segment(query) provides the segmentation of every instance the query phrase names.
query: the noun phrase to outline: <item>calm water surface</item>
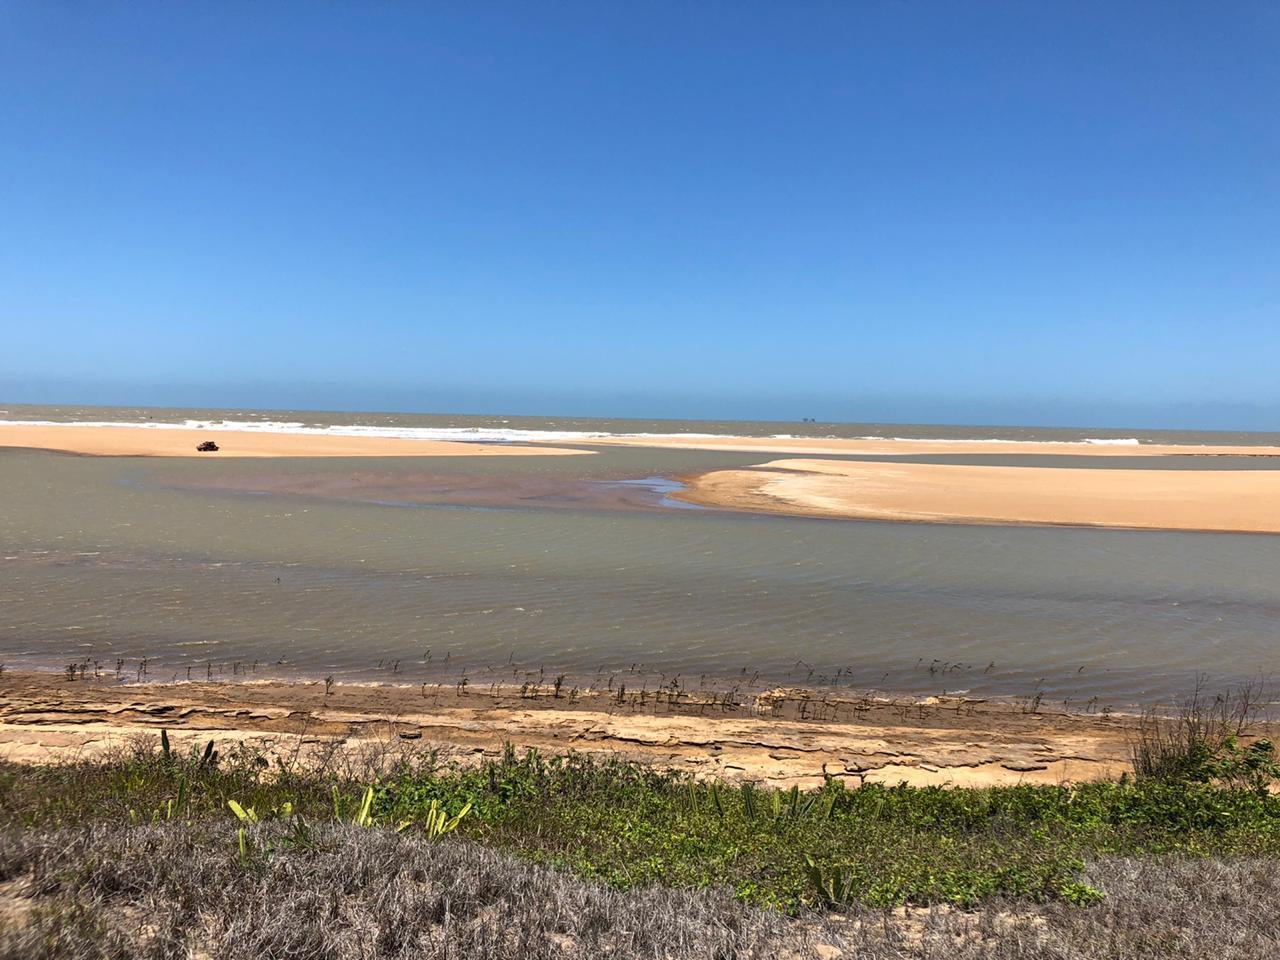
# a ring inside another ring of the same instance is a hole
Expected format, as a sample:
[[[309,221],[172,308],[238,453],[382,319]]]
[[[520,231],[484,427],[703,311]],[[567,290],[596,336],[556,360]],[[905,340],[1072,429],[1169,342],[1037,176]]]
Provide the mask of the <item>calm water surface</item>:
[[[651,686],[679,672],[685,682],[822,682],[921,693],[954,691],[1130,705],[1180,694],[1203,671],[1220,683],[1271,671],[1280,623],[1280,537],[1265,536],[926,525],[762,517],[663,506],[664,478],[711,467],[752,463],[758,455],[625,448],[579,457],[334,460],[143,460],[0,450],[0,663],[54,667],[87,657],[108,671],[149,657],[148,676],[311,675],[413,682],[469,676],[475,682],[564,672],[575,678],[619,671]],[[1241,458],[1220,466],[1256,470],[1260,461]],[[1073,465],[1127,465],[1083,455]],[[111,419],[71,410],[68,419]]]

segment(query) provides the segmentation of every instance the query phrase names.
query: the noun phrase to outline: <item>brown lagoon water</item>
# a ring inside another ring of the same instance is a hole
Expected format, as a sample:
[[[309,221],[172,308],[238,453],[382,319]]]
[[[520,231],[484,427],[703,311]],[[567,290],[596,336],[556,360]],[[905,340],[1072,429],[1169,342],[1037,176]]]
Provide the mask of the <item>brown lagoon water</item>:
[[[1179,695],[1203,672],[1217,684],[1270,672],[1280,641],[1280,536],[926,525],[763,517],[676,507],[663,498],[672,477],[695,470],[759,462],[758,455],[602,447],[594,456],[348,460],[145,460],[0,450],[0,663],[56,668],[84,658],[134,677],[144,656],[150,678],[306,675],[412,682],[469,678],[470,682],[618,673],[651,687],[679,672],[684,684],[810,682],[919,693],[956,692],[1130,705]],[[991,428],[917,428],[806,424],[688,424],[486,418],[44,409],[10,407],[0,418],[85,420],[224,419],[482,429],[828,435],[1001,436]],[[1003,432],[1010,439],[1137,437],[1152,441],[1277,443],[1276,437],[1028,430]],[[1132,466],[1125,458],[1093,458],[1086,447],[1066,465]],[[1221,469],[1267,469],[1268,460],[1214,458]],[[1176,470],[1205,462],[1173,458],[1141,465]],[[1038,459],[1007,456],[965,461],[1031,463]]]

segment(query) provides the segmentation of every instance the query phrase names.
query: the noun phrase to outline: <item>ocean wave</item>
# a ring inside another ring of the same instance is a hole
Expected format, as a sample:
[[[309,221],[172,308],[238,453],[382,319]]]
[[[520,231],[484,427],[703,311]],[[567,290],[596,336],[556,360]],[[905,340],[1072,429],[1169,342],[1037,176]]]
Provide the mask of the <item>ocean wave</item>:
[[[502,428],[463,428],[433,427],[429,428],[351,425],[322,425],[282,421],[188,420],[180,421],[60,421],[0,420],[0,426],[85,427],[118,427],[163,430],[209,429],[218,431],[322,436],[373,437],[377,438],[487,442],[512,442],[532,439],[565,441],[598,439],[611,434],[576,431],[549,431]]]
[[[206,429],[233,432],[423,440],[443,440],[465,442],[514,442],[537,441],[581,442],[616,437],[634,437],[639,438],[669,436],[664,434],[473,427],[417,427],[309,424],[299,421],[186,420],[179,421],[86,421],[0,420],[0,426],[79,427],[118,427],[163,430],[177,430]],[[697,439],[727,439],[733,435],[698,433],[680,433],[679,437]]]

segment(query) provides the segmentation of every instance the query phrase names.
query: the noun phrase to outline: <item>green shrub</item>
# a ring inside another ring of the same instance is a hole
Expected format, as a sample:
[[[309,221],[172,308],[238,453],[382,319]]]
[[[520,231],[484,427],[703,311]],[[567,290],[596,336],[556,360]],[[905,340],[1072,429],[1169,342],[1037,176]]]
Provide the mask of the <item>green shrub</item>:
[[[632,763],[574,755],[551,758],[508,752],[473,768],[441,768],[429,763],[399,765],[381,774],[306,773],[270,766],[254,755],[234,752],[216,760],[143,751],[108,762],[25,768],[0,764],[0,823],[16,829],[73,828],[135,814],[137,821],[226,819],[230,800],[259,819],[311,822],[348,821],[435,836],[454,832],[532,860],[561,867],[623,889],[660,885],[688,888],[723,887],[750,902],[780,907],[952,903],[968,907],[999,896],[1086,905],[1103,895],[1080,880],[1084,861],[1106,854],[1280,854],[1280,798],[1243,785],[1239,777],[1214,777],[1204,782],[1145,777],[1128,783],[952,789],[875,785],[846,789],[837,779],[810,793],[705,783]],[[1243,754],[1240,763],[1253,763],[1260,750]]]

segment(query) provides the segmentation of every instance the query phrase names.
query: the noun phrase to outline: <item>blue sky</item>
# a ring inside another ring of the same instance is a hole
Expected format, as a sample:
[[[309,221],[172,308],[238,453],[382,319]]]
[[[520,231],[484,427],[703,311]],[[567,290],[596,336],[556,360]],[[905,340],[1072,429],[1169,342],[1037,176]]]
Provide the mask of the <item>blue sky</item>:
[[[0,400],[718,417],[1280,428],[1280,6],[1273,3],[389,3],[32,3],[0,4]]]

